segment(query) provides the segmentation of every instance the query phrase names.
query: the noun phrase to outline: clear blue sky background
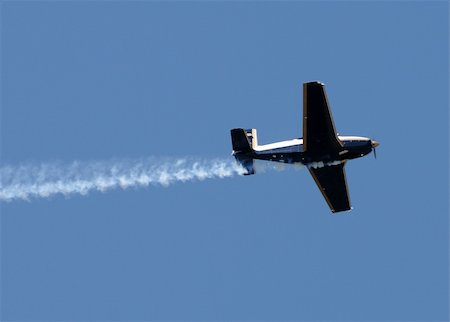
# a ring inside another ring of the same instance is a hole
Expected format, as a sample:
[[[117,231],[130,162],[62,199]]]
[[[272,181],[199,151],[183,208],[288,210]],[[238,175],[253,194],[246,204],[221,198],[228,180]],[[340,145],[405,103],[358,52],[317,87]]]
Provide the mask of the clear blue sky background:
[[[325,84],[339,133],[369,136],[381,141],[377,161],[371,156],[348,163],[347,174],[354,211],[333,217],[307,170],[272,171],[253,176],[104,193],[1,204],[1,320],[401,320],[448,321],[449,297],[448,145],[449,6],[447,2],[166,2],[42,2],[2,1],[1,6],[1,163],[15,165],[23,162],[82,161],[153,156],[230,157],[230,127],[257,127],[261,144],[301,136],[302,82],[321,79]]]

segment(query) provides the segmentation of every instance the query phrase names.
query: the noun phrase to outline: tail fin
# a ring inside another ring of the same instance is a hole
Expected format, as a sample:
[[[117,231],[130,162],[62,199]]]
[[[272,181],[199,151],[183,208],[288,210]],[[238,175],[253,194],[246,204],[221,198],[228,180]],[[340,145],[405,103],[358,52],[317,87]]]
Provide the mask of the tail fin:
[[[246,175],[250,175],[255,173],[254,166],[254,162],[252,157],[247,154],[252,152],[257,145],[257,138],[256,129],[249,129],[245,130],[241,128],[236,129],[232,129],[231,132],[232,143],[233,149],[233,153],[236,159],[247,171]]]

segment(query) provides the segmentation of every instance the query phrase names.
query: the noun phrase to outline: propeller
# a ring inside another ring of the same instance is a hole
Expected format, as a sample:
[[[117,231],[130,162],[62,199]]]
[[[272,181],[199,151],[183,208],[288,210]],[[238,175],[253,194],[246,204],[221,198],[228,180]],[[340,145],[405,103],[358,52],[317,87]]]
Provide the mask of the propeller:
[[[379,145],[379,141],[378,143],[376,140],[371,140],[371,144],[374,155],[375,160],[377,158],[376,153],[376,147],[380,146]]]

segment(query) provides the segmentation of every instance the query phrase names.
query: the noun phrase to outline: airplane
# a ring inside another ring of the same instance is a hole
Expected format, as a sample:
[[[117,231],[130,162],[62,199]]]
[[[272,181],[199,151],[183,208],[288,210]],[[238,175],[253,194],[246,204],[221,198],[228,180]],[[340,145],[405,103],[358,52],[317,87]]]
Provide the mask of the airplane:
[[[236,128],[231,130],[233,154],[235,158],[247,171],[246,175],[255,175],[254,159],[272,161],[290,164],[302,164],[308,167],[309,171],[327,203],[332,213],[352,210],[349,196],[345,171],[344,167],[349,160],[365,156],[373,151],[376,159],[376,148],[380,143],[367,137],[355,136],[343,136],[337,134],[329,106],[324,84],[317,81],[303,83],[303,137],[264,145],[258,145],[256,129],[250,129]]]

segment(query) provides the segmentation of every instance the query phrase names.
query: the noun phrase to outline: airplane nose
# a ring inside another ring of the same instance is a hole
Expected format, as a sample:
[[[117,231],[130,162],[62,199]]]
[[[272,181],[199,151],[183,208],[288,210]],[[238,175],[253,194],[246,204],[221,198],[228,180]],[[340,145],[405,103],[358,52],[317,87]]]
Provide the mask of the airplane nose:
[[[372,144],[372,147],[375,148],[379,146],[379,142],[375,141],[376,140],[371,140]]]

